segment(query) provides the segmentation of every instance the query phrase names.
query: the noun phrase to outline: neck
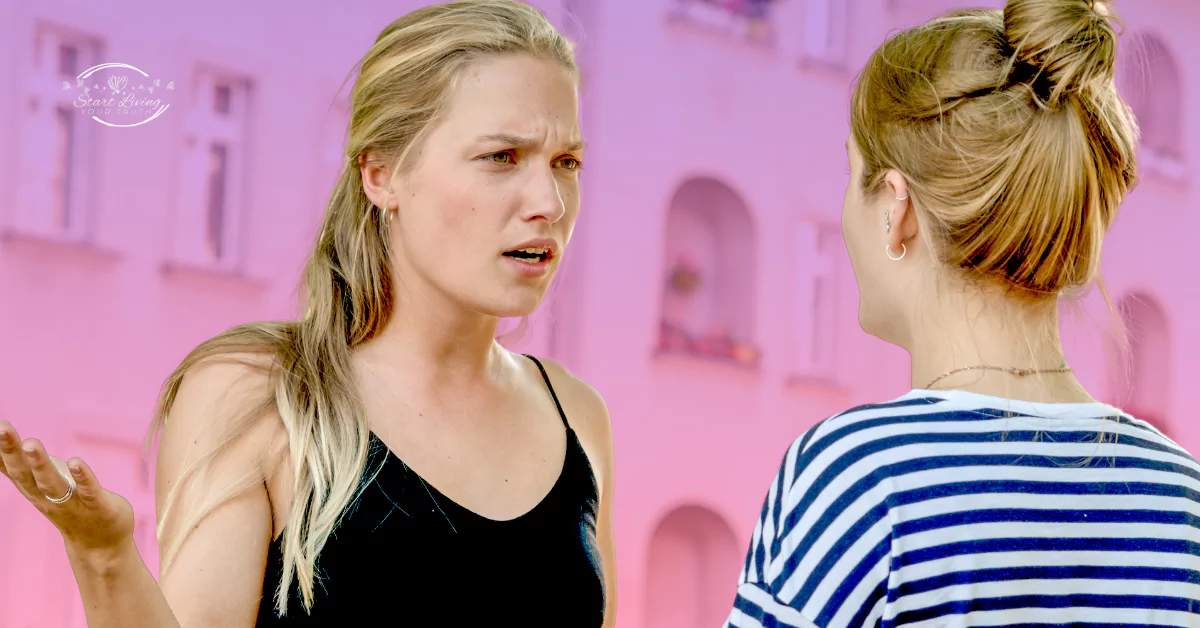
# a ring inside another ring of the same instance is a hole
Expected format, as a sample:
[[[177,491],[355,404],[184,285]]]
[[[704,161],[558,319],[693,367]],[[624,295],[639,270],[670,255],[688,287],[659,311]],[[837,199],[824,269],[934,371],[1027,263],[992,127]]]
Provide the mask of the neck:
[[[917,312],[913,318],[913,333],[908,348],[912,362],[912,388],[958,389],[1001,397],[1041,402],[1094,402],[1072,372],[1038,372],[1022,376],[996,369],[1028,369],[1048,371],[1067,366],[1059,335],[1057,301],[1031,305],[992,291],[945,291],[941,292],[936,299],[927,299],[920,302],[940,304],[932,311]],[[942,377],[953,370],[980,366],[992,368],[966,370]]]
[[[395,309],[384,329],[358,351],[361,357],[374,365],[395,373],[403,373],[406,380],[420,388],[449,386],[456,387],[495,378],[503,353],[495,340],[498,324],[497,317],[470,310],[447,295],[430,287],[419,289],[396,289]]]

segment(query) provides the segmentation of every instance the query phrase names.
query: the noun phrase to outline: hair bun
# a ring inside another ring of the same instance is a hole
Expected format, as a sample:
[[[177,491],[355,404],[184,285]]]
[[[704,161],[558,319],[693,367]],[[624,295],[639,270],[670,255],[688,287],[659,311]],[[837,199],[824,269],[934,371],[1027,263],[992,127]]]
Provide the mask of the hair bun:
[[[1099,83],[1110,84],[1114,78],[1117,46],[1117,32],[1112,23],[1116,18],[1106,0],[1008,0],[1003,12],[1005,37],[1014,57],[1013,82],[1033,83],[1037,94],[1053,105],[1060,104],[1073,95],[1083,93]]]

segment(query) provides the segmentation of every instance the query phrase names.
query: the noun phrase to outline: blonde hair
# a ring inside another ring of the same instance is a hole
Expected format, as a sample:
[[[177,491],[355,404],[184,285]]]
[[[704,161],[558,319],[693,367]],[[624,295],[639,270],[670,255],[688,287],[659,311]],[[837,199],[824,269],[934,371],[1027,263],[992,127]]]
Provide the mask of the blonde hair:
[[[164,426],[184,376],[203,359],[241,354],[269,355],[272,385],[261,405],[251,409],[221,435],[216,446],[185,471],[160,510],[159,535],[186,488],[266,410],[276,409],[288,436],[293,496],[282,539],[284,566],[275,601],[278,612],[284,613],[294,579],[307,612],[313,607],[316,558],[361,486],[368,457],[369,434],[354,384],[350,361],[351,349],[373,337],[386,325],[395,306],[384,218],[365,194],[358,162],[360,155],[380,155],[398,168],[414,159],[425,136],[437,118],[456,79],[469,64],[483,56],[521,53],[556,62],[578,75],[572,46],[537,9],[514,0],[463,0],[430,6],[408,13],[385,28],[356,68],[359,74],[353,86],[345,164],[327,206],[317,243],[304,271],[305,312],[300,321],[256,323],[236,327],[203,343],[187,356],[164,385],[150,433],[151,440]],[[220,504],[261,481],[261,476],[248,476],[187,513],[179,529],[185,533]],[[166,571],[184,539],[181,533],[162,549],[162,572]]]
[[[1136,124],[1114,86],[1118,20],[1106,2],[1087,0],[1009,0],[1003,10],[958,11],[895,35],[874,53],[864,69],[853,95],[851,129],[865,165],[860,183],[869,194],[879,190],[888,169],[903,173],[930,247],[947,268],[959,269],[965,277],[989,280],[1030,301],[1042,302],[1085,287],[1098,277],[1102,239],[1113,222],[1120,203],[1136,181]]]

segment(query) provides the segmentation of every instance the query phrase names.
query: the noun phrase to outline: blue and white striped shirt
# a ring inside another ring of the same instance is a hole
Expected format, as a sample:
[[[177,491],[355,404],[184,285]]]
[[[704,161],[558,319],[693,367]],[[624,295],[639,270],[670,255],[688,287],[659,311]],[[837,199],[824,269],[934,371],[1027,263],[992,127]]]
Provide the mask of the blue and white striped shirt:
[[[855,408],[820,422],[792,444],[769,491],[752,540],[727,628],[905,626],[1200,626],[1200,462],[1148,424],[1105,404],[1038,404],[958,391],[914,390],[891,402]]]

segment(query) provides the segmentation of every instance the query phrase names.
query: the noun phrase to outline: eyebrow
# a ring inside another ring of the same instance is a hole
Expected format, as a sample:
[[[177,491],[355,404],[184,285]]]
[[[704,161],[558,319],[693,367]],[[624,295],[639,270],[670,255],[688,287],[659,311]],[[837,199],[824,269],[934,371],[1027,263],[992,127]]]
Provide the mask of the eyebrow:
[[[532,138],[501,133],[481,136],[477,139],[481,142],[495,142],[524,148],[532,146],[536,143]],[[586,148],[586,143],[582,140],[576,140],[567,146],[566,150],[571,151],[579,151]]]

